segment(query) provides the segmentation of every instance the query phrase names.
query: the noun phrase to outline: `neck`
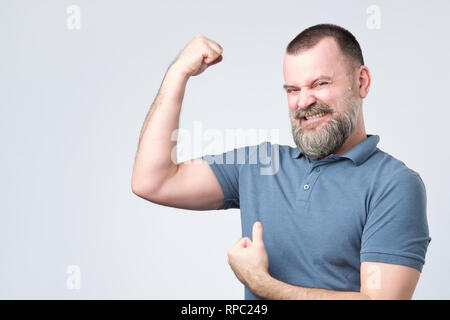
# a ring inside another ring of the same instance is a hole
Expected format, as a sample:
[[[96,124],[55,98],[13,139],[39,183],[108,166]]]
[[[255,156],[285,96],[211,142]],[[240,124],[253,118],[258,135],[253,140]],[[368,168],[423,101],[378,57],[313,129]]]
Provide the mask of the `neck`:
[[[365,129],[362,113],[362,108],[361,108],[356,128],[353,133],[349,136],[342,146],[335,152],[332,154],[338,155],[342,155],[346,153],[354,147],[366,139],[367,139],[367,135]],[[319,160],[323,159],[324,158],[320,158]]]
[[[367,139],[367,135],[365,129],[364,123],[362,115],[362,107],[358,118],[358,122],[356,128],[352,134],[347,139],[344,143],[334,154],[338,155],[342,155],[346,153],[354,147],[366,139]]]

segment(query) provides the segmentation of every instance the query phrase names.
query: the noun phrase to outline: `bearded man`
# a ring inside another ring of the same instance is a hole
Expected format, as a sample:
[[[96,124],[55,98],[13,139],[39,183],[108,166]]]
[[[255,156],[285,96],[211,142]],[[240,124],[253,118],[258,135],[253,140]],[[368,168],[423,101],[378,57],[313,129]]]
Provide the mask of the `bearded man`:
[[[188,79],[201,73],[210,66],[222,61],[223,48],[217,42],[198,34],[183,50],[169,68],[142,129],[132,177],[132,189],[135,194],[157,204],[193,210],[241,208],[242,238],[228,251],[228,261],[237,278],[245,285],[245,299],[411,299],[425,262],[425,255],[430,241],[426,213],[426,192],[424,184],[418,173],[407,167],[404,163],[378,148],[379,136],[365,133],[362,104],[369,91],[371,80],[369,69],[365,66],[359,43],[349,31],[337,25],[319,24],[304,30],[288,44],[283,66],[290,121],[296,148],[266,142],[229,151],[217,156],[207,155],[197,159],[195,166],[190,162],[176,163],[172,158],[176,142],[170,137],[177,128],[184,92]],[[248,161],[260,155],[270,150],[270,157],[278,162],[277,169],[273,174],[262,174],[263,163]],[[235,159],[244,150],[245,162],[231,163],[224,159]]]

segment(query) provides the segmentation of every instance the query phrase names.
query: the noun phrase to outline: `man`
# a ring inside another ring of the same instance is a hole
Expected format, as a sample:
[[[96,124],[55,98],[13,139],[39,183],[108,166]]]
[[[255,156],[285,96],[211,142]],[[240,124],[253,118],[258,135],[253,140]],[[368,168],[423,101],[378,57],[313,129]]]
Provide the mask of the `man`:
[[[245,150],[245,164],[211,161],[211,156],[203,156],[195,165],[188,162],[178,164],[170,158],[177,143],[171,140],[171,133],[178,128],[179,114],[187,80],[222,60],[222,46],[199,34],[188,44],[169,68],[142,129],[132,179],[132,191],[139,196],[162,205],[197,210],[241,208],[243,238],[228,251],[228,261],[235,274],[245,286],[245,299],[411,299],[425,261],[426,250],[430,241],[426,215],[426,190],[420,176],[403,163],[377,148],[379,136],[366,134],[363,121],[362,100],[367,96],[372,77],[364,62],[359,44],[352,34],[339,26],[324,24],[307,28],[289,43],[284,60],[283,69],[293,135],[297,148],[262,143],[255,148],[246,147],[232,150],[221,155],[236,159],[238,152]],[[250,157],[261,155],[260,150],[268,150],[279,162],[279,170],[273,174],[261,174],[262,163],[249,164]]]

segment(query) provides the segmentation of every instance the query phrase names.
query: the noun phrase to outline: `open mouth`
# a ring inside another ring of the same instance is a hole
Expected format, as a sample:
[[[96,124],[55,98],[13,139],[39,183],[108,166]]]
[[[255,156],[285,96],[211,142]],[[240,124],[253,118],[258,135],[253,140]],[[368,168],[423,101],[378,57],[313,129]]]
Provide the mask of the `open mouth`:
[[[329,114],[327,113],[322,112],[311,116],[301,118],[301,121],[304,122],[308,123],[311,122],[317,122],[322,120],[328,117]]]

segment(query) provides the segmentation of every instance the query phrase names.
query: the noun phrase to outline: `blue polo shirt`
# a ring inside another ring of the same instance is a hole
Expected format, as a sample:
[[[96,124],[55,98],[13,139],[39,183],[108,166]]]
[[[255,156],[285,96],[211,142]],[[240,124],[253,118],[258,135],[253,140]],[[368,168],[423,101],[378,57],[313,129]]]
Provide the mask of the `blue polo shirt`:
[[[342,156],[332,154],[321,160],[312,160],[302,154],[298,148],[264,142],[258,145],[237,148],[218,155],[206,155],[202,157],[210,165],[223,191],[225,199],[220,209],[240,208],[241,216],[242,236],[252,238],[252,226],[255,221],[262,221],[264,230],[263,238],[269,259],[269,272],[274,278],[298,286],[348,291],[360,291],[360,264],[364,261],[381,262],[409,266],[421,271],[425,261],[425,256],[430,240],[426,212],[426,192],[424,184],[418,173],[407,167],[404,163],[378,148],[379,135],[368,135],[366,139]],[[245,299],[258,299],[249,290],[245,288]]]

